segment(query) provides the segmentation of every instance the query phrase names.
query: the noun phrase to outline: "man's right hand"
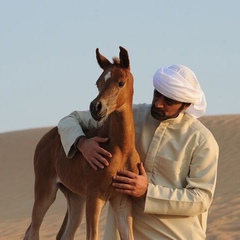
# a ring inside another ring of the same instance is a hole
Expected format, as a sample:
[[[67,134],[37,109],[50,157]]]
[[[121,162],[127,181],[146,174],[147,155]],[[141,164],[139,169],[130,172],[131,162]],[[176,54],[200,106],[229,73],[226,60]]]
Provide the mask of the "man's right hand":
[[[105,157],[109,157],[110,159],[112,156],[112,154],[104,149],[105,148],[100,147],[99,143],[104,143],[108,141],[108,138],[97,137],[89,138],[84,137],[80,138],[76,145],[78,149],[83,155],[93,169],[96,170],[99,168],[102,169],[110,164],[108,162]]]

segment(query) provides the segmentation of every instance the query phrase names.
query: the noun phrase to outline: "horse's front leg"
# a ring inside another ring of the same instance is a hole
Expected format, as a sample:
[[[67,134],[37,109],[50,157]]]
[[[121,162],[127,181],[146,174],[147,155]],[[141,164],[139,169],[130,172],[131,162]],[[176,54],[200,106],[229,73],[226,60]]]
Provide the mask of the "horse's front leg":
[[[133,234],[133,227],[132,208],[132,199],[128,195],[120,194],[109,200],[110,203],[113,210],[114,215],[119,233],[122,240],[132,240],[134,239]]]
[[[105,200],[100,199],[100,198],[93,195],[86,195],[86,214],[87,232],[87,240],[98,240],[98,230],[99,222],[101,211],[106,202]]]

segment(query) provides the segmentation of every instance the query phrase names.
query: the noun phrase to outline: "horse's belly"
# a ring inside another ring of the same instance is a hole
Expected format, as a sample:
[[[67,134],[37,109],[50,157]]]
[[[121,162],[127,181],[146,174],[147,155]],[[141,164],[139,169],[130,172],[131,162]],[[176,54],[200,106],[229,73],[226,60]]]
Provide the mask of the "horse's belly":
[[[75,158],[69,159],[67,158],[63,150],[63,148],[61,148],[58,154],[58,156],[56,160],[56,169],[58,177],[57,181],[74,192],[81,195],[85,195],[85,188],[86,186],[84,176],[84,164],[85,159],[81,158],[82,154],[76,154]]]

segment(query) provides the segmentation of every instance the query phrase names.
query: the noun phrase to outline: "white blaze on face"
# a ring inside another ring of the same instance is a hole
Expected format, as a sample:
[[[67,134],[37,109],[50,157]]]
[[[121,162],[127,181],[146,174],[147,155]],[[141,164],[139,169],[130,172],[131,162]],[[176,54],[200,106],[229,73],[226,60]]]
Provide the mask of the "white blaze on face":
[[[111,72],[109,71],[104,77],[105,81],[107,81],[111,76]]]

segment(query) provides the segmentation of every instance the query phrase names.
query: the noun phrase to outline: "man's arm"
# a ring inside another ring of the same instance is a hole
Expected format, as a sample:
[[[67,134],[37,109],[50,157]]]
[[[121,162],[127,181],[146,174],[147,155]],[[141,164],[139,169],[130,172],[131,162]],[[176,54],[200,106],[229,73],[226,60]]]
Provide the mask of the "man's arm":
[[[217,174],[218,146],[214,139],[208,139],[208,142],[206,142],[197,150],[190,166],[190,170],[189,175],[186,179],[188,183],[186,187],[181,189],[179,188],[170,188],[165,186],[148,183],[147,188],[146,185],[145,169],[140,170],[140,175],[137,175],[128,171],[121,171],[118,176],[114,176],[113,186],[117,189],[116,190],[124,194],[128,194],[137,197],[145,196],[145,205],[144,212],[148,213],[166,215],[193,216],[201,214],[203,212],[207,211],[212,201],[214,192],[215,190]],[[144,195],[144,188],[147,189]],[[141,187],[143,182],[145,187]]]
[[[209,138],[204,142],[196,149],[189,167],[189,173],[186,179],[187,183],[186,187],[182,188],[171,188],[164,186],[149,184],[147,193],[146,197],[145,206],[144,212],[148,213],[172,215],[193,216],[198,215],[208,210],[212,201],[216,185],[217,175],[217,167],[218,157],[219,151],[217,143],[213,137],[209,136]]]
[[[96,137],[90,138],[86,138],[84,131],[99,128],[102,124],[95,121],[91,116],[90,111],[76,111],[60,120],[58,126],[58,130],[61,140],[65,153],[68,158],[72,158],[78,150],[82,152],[83,155],[90,165],[96,170],[99,168],[103,168],[108,165],[108,161],[106,160],[104,156],[111,157],[111,153],[100,147],[99,144],[100,143],[108,141],[108,139],[95,136]]]
[[[65,153],[68,158],[72,158],[78,150],[74,146],[78,145],[77,144],[76,140],[79,140],[79,137],[85,136],[84,130],[96,128],[97,124],[92,118],[89,111],[74,111],[69,115],[60,120],[58,124],[58,130]]]

